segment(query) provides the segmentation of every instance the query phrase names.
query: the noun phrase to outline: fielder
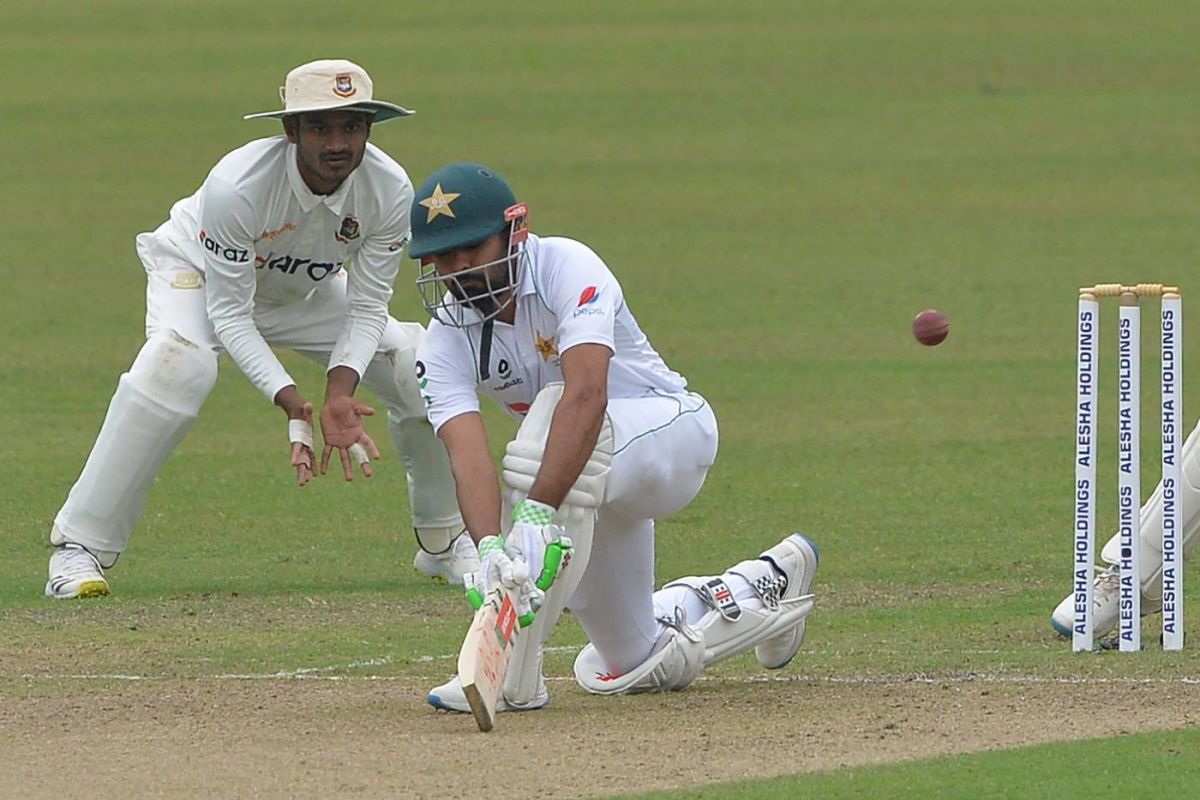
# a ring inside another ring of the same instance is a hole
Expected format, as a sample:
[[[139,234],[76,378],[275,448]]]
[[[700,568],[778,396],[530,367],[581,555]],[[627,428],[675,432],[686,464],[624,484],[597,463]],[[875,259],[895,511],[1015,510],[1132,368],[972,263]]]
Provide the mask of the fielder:
[[[412,368],[423,327],[391,318],[386,309],[407,237],[412,185],[402,167],[367,141],[372,124],[413,113],[397,105],[372,99],[373,85],[364,69],[349,61],[325,59],[292,69],[281,92],[286,108],[245,117],[282,119],[284,135],[250,142],[221,159],[195,194],[174,204],[169,219],[155,231],[137,236],[137,250],[147,274],[146,342],[119,383],[90,456],[52,526],[47,597],[68,598],[108,595],[105,572],[125,549],[156,475],[196,418],[218,375],[218,354],[227,351],[247,378],[287,416],[292,468],[301,487],[317,472],[312,423],[314,408],[270,348],[287,347],[327,366],[327,384],[319,416],[324,443],[319,469],[324,474],[335,451],[347,481],[353,478],[352,460],[369,478],[378,449],[362,427],[362,417],[375,413],[354,395],[360,380],[385,403],[391,436],[408,472],[413,524],[424,552],[417,556],[418,569],[456,581],[478,564],[473,544],[463,531],[446,453],[429,426]]]
[[[637,324],[612,273],[590,248],[572,239],[531,235],[526,226],[526,211],[500,176],[479,164],[455,163],[435,171],[418,189],[412,211],[411,256],[423,262],[418,285],[432,318],[415,364],[431,422],[448,450],[466,526],[480,548],[481,567],[467,582],[484,596],[497,580],[519,590],[537,611],[535,623],[522,634],[505,682],[499,710],[539,709],[550,701],[541,672],[542,648],[564,606],[578,617],[590,640],[575,662],[575,678],[589,693],[610,694],[682,689],[707,665],[754,647],[760,664],[771,669],[786,666],[802,644],[818,559],[817,548],[802,534],[793,534],[755,559],[743,561],[717,576],[681,578],[654,592],[654,520],[678,512],[698,493],[717,452],[717,426],[711,406],[659,357]],[[480,414],[479,394],[488,395],[522,422],[504,457],[501,489]],[[436,708],[464,712],[470,709],[456,678],[432,691],[427,701]],[[538,577],[557,577],[543,596],[533,584]]]
[[[1161,482],[1140,510],[1140,563],[1141,613],[1145,617],[1162,611],[1162,487]],[[1182,477],[1179,494],[1182,512],[1182,528],[1180,535],[1183,558],[1187,558],[1195,545],[1200,524],[1200,454],[1197,449],[1200,438],[1200,423],[1188,437],[1181,449],[1180,461]],[[1097,573],[1093,586],[1093,634],[1097,637],[1104,636],[1115,628],[1119,619],[1120,577],[1117,566],[1121,553],[1119,534],[1114,534],[1101,550],[1101,557],[1108,567]],[[1074,620],[1074,593],[1062,599],[1051,615],[1051,625],[1058,634],[1067,637],[1072,636]]]

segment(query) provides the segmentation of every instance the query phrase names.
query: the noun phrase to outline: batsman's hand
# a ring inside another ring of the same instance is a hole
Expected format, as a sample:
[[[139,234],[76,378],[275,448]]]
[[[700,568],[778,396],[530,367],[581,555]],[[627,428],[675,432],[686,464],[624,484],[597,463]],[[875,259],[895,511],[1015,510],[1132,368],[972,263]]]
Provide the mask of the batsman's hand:
[[[490,591],[501,585],[511,590],[517,589],[521,581],[529,578],[528,568],[524,566],[519,567],[512,560],[505,549],[504,539],[498,535],[484,536],[478,544],[480,566],[475,575],[474,587],[477,591],[480,598],[485,598]],[[474,599],[471,604],[476,605]]]
[[[514,524],[508,535],[506,550],[513,562],[525,564],[536,588],[544,594],[568,565],[574,546],[560,525],[554,524],[536,524],[520,522]]]
[[[312,422],[313,418],[313,407],[311,403],[304,403],[299,412],[299,417],[289,419],[289,440],[291,444],[291,464],[296,470],[298,486],[305,486],[313,476],[315,468],[315,457],[313,449],[314,443]]]
[[[362,425],[362,417],[375,415],[374,409],[351,395],[328,398],[320,413],[321,429],[324,441],[324,448],[320,466],[321,476],[327,473],[332,453],[337,449],[346,481],[352,481],[354,477],[352,461],[359,465],[364,476],[369,478],[374,474],[370,459],[380,457],[380,452]]]
[[[474,610],[479,610],[490,593],[500,586],[512,593],[520,626],[525,627],[533,622],[536,610],[541,606],[544,595],[534,584],[525,562],[514,562],[505,550],[503,538],[497,535],[485,536],[479,543],[480,569],[464,576],[468,600]]]

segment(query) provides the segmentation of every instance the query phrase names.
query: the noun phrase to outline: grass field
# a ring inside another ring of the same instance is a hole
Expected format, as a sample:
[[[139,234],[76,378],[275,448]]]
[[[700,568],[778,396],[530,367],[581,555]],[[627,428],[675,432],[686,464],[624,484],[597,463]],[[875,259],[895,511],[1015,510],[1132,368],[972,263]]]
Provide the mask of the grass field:
[[[530,207],[533,229],[588,241],[612,267],[651,342],[716,407],[722,452],[699,499],[658,528],[658,579],[718,571],[800,528],[822,545],[817,606],[802,655],[773,683],[746,657],[719,666],[688,692],[670,697],[589,699],[567,678],[583,633],[570,618],[557,631],[547,666],[555,706],[504,724],[530,777],[501,786],[537,786],[521,797],[604,796],[676,788],[671,797],[925,797],[1146,796],[1196,787],[1197,652],[1072,655],[1046,621],[1069,586],[1075,290],[1096,281],[1176,282],[1190,298],[1200,238],[1199,18],[1193,4],[1160,2],[723,2],[359,4],[51,0],[0,9],[6,140],[0,417],[8,435],[0,510],[0,796],[52,796],[53,775],[39,757],[90,745],[85,731],[104,731],[91,780],[141,796],[436,796],[470,777],[471,759],[452,778],[436,773],[439,758],[491,759],[469,722],[426,712],[422,690],[443,680],[467,621],[461,596],[414,574],[404,481],[393,455],[373,480],[291,487],[282,420],[228,361],[201,418],[162,472],[106,601],[57,604],[42,599],[48,525],[82,466],[113,388],[142,341],[144,277],[132,248],[225,152],[278,128],[240,115],[275,108],[283,73],[310,58],[349,56],[373,73],[377,96],[417,109],[417,117],[377,127],[372,137],[419,179],[446,160],[482,160],[504,173]],[[1115,520],[1114,317],[1107,319],[1100,530]],[[1143,486],[1156,483],[1156,349],[1145,335]],[[910,319],[925,306],[945,310],[954,326],[944,345],[923,349],[909,336]],[[739,755],[768,739],[785,760],[731,765],[696,733],[699,719]],[[409,269],[396,284],[395,316],[422,318]],[[571,765],[548,752],[586,755],[583,783],[544,778]],[[287,354],[285,364],[311,388],[321,371]],[[253,764],[300,769],[292,783],[274,783]],[[1112,766],[1121,759],[1145,766],[1132,789]],[[1187,600],[1189,635],[1200,637],[1200,592]],[[1200,372],[1185,361],[1185,398],[1200,398]],[[726,780],[783,776],[778,783],[724,784]],[[513,428],[489,411],[494,433]],[[164,775],[182,757],[192,771]],[[1190,729],[1123,737],[1150,728]]]

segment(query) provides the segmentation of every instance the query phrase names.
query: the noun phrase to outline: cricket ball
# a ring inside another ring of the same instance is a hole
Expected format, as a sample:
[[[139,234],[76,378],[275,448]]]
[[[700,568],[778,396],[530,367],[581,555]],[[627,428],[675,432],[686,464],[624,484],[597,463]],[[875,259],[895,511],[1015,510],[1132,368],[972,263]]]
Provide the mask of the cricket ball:
[[[946,339],[949,332],[949,320],[939,311],[932,309],[927,309],[920,312],[913,320],[912,328],[914,337],[923,345],[930,346],[936,346]]]

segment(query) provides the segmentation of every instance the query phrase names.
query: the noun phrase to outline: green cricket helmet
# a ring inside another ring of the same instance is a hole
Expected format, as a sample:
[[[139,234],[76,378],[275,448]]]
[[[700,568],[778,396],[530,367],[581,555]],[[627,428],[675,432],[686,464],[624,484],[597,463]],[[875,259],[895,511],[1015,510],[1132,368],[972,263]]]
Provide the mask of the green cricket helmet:
[[[408,254],[422,263],[417,283],[426,309],[443,322],[460,327],[494,318],[514,300],[518,269],[525,253],[527,208],[519,202],[502,176],[480,164],[460,162],[443,166],[425,179],[416,192],[411,213],[411,240]],[[438,274],[433,256],[461,248],[478,245],[492,236],[507,231],[506,256],[448,274]]]

